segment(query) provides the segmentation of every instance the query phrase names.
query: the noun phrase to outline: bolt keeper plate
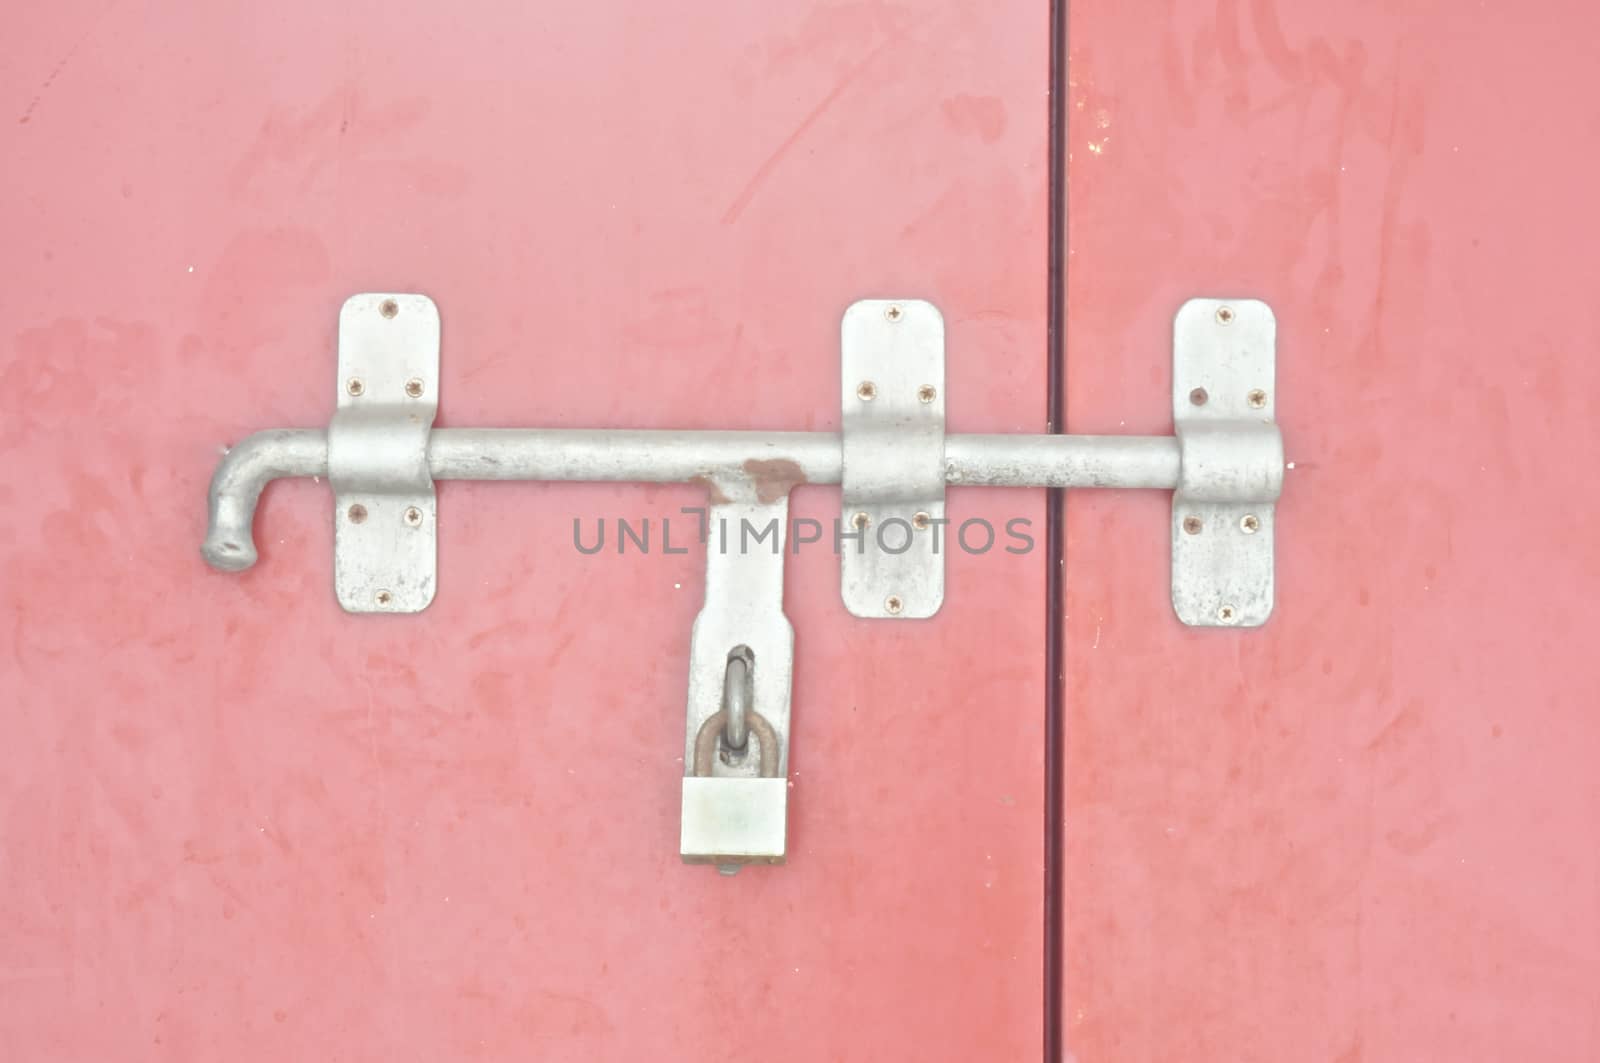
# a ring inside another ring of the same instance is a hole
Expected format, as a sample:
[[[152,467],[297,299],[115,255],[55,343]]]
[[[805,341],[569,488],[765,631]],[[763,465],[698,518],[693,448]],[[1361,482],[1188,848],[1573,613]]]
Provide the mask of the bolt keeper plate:
[[[930,617],[940,609],[944,590],[944,555],[934,544],[940,540],[945,513],[945,465],[944,322],[938,309],[926,301],[873,299],[852,303],[842,319],[842,439],[841,592],[847,610],[858,617],[913,619]]]
[[[1254,627],[1266,622],[1274,605],[1274,503],[1282,481],[1282,440],[1274,428],[1276,323],[1270,307],[1258,300],[1194,299],[1183,305],[1174,321],[1174,419],[1182,456],[1182,473],[1172,506],[1172,600],[1180,621],[1191,626]]]
[[[335,586],[340,605],[349,612],[419,612],[431,602],[436,588],[436,497],[428,465],[428,444],[439,395],[440,319],[434,303],[423,294],[365,293],[347,299],[340,313],[336,412],[330,424],[328,442],[329,479],[335,495]]]

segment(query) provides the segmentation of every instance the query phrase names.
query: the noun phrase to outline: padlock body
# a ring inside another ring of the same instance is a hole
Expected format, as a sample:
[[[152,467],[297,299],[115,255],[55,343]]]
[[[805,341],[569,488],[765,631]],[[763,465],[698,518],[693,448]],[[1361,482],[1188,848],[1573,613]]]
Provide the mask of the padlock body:
[[[680,852],[684,862],[724,864],[756,863],[781,864],[785,860],[787,781],[781,778],[691,777],[683,778]]]

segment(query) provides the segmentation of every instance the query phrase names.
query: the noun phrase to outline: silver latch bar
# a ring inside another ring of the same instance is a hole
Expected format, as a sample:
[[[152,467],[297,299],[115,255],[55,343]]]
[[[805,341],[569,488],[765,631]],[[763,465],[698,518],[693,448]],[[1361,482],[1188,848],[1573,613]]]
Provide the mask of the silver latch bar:
[[[915,300],[868,300],[854,305],[844,319],[843,433],[548,429],[432,428],[438,393],[438,316],[425,296],[377,294],[353,297],[341,319],[341,399],[330,429],[277,429],[252,434],[226,454],[213,476],[204,558],[219,570],[243,571],[258,559],[251,531],[259,493],[275,477],[332,475],[337,502],[336,581],[340,603],[352,611],[416,612],[428,605],[436,588],[434,479],[695,483],[710,487],[706,600],[692,633],[680,854],[730,871],[750,862],[780,863],[785,857],[794,634],[781,608],[788,496],[796,485],[843,483],[842,522],[871,541],[853,560],[851,543],[841,544],[841,593],[857,615],[902,620],[930,616],[943,600],[943,557],[912,556],[874,534],[895,517],[916,525],[944,517],[944,485],[1173,490],[1172,599],[1179,620],[1194,626],[1250,626],[1264,622],[1274,606],[1274,506],[1283,484],[1283,443],[1274,415],[1275,323],[1266,305],[1252,300],[1191,300],[1174,321],[1174,436],[945,435],[944,330],[936,308]],[[745,526],[775,527],[778,540],[745,541]]]

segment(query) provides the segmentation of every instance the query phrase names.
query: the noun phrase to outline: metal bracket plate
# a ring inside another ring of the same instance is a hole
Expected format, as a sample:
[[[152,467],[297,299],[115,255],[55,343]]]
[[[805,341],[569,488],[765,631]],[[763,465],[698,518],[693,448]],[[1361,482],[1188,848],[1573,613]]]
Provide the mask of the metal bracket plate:
[[[941,608],[944,591],[944,555],[937,547],[945,515],[945,325],[938,309],[924,300],[873,300],[858,301],[849,307],[842,321],[842,441],[841,592],[847,610],[858,617],[913,619],[931,617]]]
[[[440,322],[437,308],[427,296],[413,294],[369,293],[352,296],[340,309],[337,406],[328,433],[328,468],[335,499],[335,583],[339,604],[348,612],[419,612],[432,601],[436,586],[436,496],[428,465],[429,438],[439,402]]]
[[[1257,300],[1195,299],[1185,303],[1174,319],[1174,420],[1182,454],[1183,473],[1172,507],[1172,602],[1180,621],[1193,626],[1254,627],[1268,620],[1274,605],[1274,504],[1249,500],[1248,495],[1276,498],[1276,488],[1265,490],[1259,482],[1281,474],[1281,439],[1275,430],[1261,430],[1274,424],[1276,322],[1270,307]],[[1260,470],[1253,480],[1247,471]]]

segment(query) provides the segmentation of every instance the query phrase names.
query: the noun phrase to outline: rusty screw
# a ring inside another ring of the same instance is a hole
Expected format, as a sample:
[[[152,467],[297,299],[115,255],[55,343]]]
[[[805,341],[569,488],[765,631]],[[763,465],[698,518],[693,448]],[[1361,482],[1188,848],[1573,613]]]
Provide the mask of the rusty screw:
[[[405,523],[414,527],[421,525],[423,515],[419,508],[412,506],[406,508],[403,515]]]
[[[891,323],[897,323],[903,319],[904,313],[902,307],[897,304],[890,304],[884,311],[885,318]]]
[[[885,611],[891,615],[898,615],[903,611],[904,604],[901,598],[895,595],[891,595],[885,601]]]
[[[418,398],[422,396],[424,389],[423,381],[419,378],[414,377],[406,381],[404,388],[405,392],[409,397]]]
[[[1240,525],[1241,530],[1246,534],[1253,534],[1259,530],[1260,526],[1259,518],[1253,514],[1248,514],[1241,518]]]
[[[1247,400],[1250,407],[1256,409],[1261,409],[1266,405],[1267,395],[1265,391],[1261,389],[1252,389],[1247,396]]]
[[[1220,620],[1226,623],[1231,623],[1235,618],[1236,612],[1233,606],[1229,605],[1222,605],[1217,614]]]
[[[1225,326],[1230,324],[1234,319],[1235,315],[1233,310],[1227,306],[1222,306],[1217,309],[1215,316],[1218,323]]]
[[[926,530],[931,524],[932,519],[930,513],[919,511],[912,518],[912,526],[919,531]]]
[[[853,526],[858,530],[864,530],[870,525],[871,521],[870,517],[865,511],[855,513],[852,519]]]
[[[1189,400],[1193,406],[1201,406],[1205,405],[1209,398],[1208,393],[1204,387],[1196,387],[1189,394]]]
[[[353,397],[359,397],[364,394],[365,386],[363,380],[357,377],[353,377],[348,380],[346,385],[347,393]]]
[[[877,386],[871,381],[863,381],[858,387],[856,392],[859,399],[863,401],[871,401],[876,397],[877,391]]]
[[[387,319],[391,319],[397,316],[399,308],[397,303],[393,298],[383,300],[379,306],[379,310],[382,316]]]
[[[1195,535],[1200,533],[1203,528],[1203,521],[1198,516],[1190,515],[1183,518],[1182,523],[1182,527],[1185,532],[1190,535]]]
[[[358,503],[350,506],[347,511],[347,517],[350,522],[354,524],[362,524],[367,518],[368,512],[365,506]]]
[[[919,387],[917,394],[919,401],[925,404],[931,404],[935,399],[937,395],[936,389],[931,385],[923,385]]]
[[[378,590],[375,595],[375,601],[377,605],[384,607],[389,606],[393,600],[393,596],[389,590]]]

